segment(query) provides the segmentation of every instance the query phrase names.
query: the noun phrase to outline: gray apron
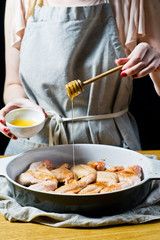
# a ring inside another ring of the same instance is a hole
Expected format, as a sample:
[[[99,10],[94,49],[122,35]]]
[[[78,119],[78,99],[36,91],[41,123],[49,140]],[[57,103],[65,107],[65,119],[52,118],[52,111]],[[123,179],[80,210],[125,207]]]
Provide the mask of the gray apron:
[[[5,154],[15,154],[39,147],[48,146],[49,142],[55,144],[61,144],[72,143],[72,113],[71,102],[65,90],[65,84],[75,79],[86,80],[115,67],[114,59],[126,56],[120,43],[115,24],[111,8],[108,2],[100,5],[77,7],[42,7],[36,6],[34,16],[28,20],[20,51],[20,78],[27,95],[30,99],[45,109],[48,113],[50,117],[46,122],[44,129],[37,135],[29,139],[25,139],[11,140],[6,150]],[[132,89],[132,79],[128,78],[121,79],[119,71],[86,87],[84,92],[78,96],[74,98],[74,143],[83,143],[106,144],[117,146],[124,147],[139,151],[140,147],[139,137],[135,121],[128,111],[128,107],[131,99]]]

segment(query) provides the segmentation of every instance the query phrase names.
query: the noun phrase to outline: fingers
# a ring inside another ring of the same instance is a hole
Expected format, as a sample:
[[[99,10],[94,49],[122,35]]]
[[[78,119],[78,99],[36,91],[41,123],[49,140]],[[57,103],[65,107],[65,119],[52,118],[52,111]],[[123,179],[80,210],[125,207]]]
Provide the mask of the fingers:
[[[115,62],[118,66],[126,64],[130,59],[128,58],[119,58],[121,59],[116,59]]]
[[[148,44],[146,43],[142,43],[138,45],[137,46],[128,57],[129,58],[124,58],[118,59],[114,62],[118,65],[122,64],[124,65],[122,69],[121,76],[122,77],[132,76],[134,78],[140,78],[145,76],[159,68],[160,64],[160,53],[157,52],[156,49],[155,49]]]
[[[44,109],[42,107],[42,110],[44,114],[46,119],[48,118],[48,116]]]
[[[122,69],[122,74],[121,72],[122,78],[125,72],[126,76],[132,76],[134,78],[138,78],[139,76],[139,78],[149,74],[151,72],[155,70],[155,65],[153,61],[152,60],[154,59],[151,59],[149,63],[144,59],[142,61],[138,59],[131,59],[131,61],[127,62],[130,64],[126,66],[125,65],[126,69]]]
[[[13,134],[11,133],[9,128],[6,126],[5,119],[5,115],[10,111],[19,108],[27,108],[36,109],[43,112],[45,116],[45,118],[48,118],[48,116],[43,108],[39,106],[35,103],[29,100],[30,99],[22,98],[18,98],[13,102],[8,103],[5,107],[0,110],[0,132],[6,136],[15,140],[18,138]]]
[[[20,98],[22,99],[17,99],[14,103],[17,109],[18,108],[27,108],[36,109],[43,112],[45,116],[45,118],[49,118],[48,117],[44,109],[35,103],[29,100],[30,99],[22,98],[24,99]]]
[[[11,133],[9,128],[6,126],[5,117],[6,113],[7,113],[12,110],[14,109],[12,105],[12,108],[9,104],[7,105],[3,108],[1,109],[0,114],[0,132],[6,136],[6,137],[11,138],[15,140],[18,138],[13,134]]]
[[[6,136],[7,137],[12,139],[17,140],[17,137],[13,134],[10,132],[10,130],[6,125],[4,120],[2,119],[0,119],[0,132]]]
[[[10,111],[16,108],[18,108],[14,106],[10,103],[8,104],[0,110],[0,119],[4,121],[6,120],[4,119],[6,114]]]
[[[19,108],[19,106],[18,106],[14,103],[8,103],[7,105],[0,110],[0,132],[7,137],[11,139],[17,140],[18,139],[15,135],[10,132],[10,130],[7,126],[6,127],[5,116],[9,111]]]

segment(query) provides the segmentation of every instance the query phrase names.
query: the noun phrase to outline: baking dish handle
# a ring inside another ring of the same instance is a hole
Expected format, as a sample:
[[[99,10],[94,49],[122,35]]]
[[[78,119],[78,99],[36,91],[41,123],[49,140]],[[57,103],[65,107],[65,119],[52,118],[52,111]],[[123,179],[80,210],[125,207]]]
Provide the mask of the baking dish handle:
[[[160,179],[160,160],[153,160],[151,166],[152,166],[149,173],[149,179]]]
[[[6,170],[7,166],[12,160],[15,156],[8,156],[10,157],[6,157],[0,158],[0,176],[6,176]]]

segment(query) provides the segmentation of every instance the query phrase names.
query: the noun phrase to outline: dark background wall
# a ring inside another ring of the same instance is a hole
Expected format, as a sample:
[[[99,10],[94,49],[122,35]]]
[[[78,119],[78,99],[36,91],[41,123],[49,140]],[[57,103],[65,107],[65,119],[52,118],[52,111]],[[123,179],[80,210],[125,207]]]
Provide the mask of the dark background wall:
[[[5,0],[0,0],[0,109],[4,106],[3,99],[3,89],[5,74],[5,65],[4,58],[5,60],[4,53],[4,14],[5,4]],[[0,155],[2,155],[4,151],[6,144],[7,146],[8,140],[5,136],[4,137],[1,133],[0,135]]]
[[[134,80],[133,85],[133,95],[132,100],[130,106],[130,110],[136,119],[139,129],[141,142],[142,144],[142,149],[160,149],[160,97],[156,93],[153,86],[152,82],[148,76],[141,79]],[[4,18],[5,0],[0,0],[0,108],[4,107],[3,100],[3,89],[5,74],[5,68],[4,59],[5,61],[4,52]],[[3,154],[5,148],[9,140],[0,133],[0,154]]]
[[[142,149],[146,150],[149,149],[149,150],[160,149],[160,98],[155,91],[154,88],[153,84],[149,76],[147,76],[141,79],[134,79],[133,84],[133,94],[131,103],[130,108],[130,112],[132,113],[136,120],[139,128],[140,137],[142,145]]]

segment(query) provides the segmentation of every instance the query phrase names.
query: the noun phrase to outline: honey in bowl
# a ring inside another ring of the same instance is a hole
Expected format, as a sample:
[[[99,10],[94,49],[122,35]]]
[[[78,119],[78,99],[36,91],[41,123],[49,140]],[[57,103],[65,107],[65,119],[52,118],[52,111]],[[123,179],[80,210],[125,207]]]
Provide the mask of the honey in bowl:
[[[32,126],[37,124],[38,123],[32,120],[17,119],[13,120],[9,123],[16,126],[27,127]]]
[[[16,137],[25,138],[29,138],[35,135],[40,132],[43,128],[45,123],[45,116],[43,112],[38,110],[27,108],[18,108],[20,109],[15,109],[9,112],[5,115],[5,119],[7,127],[9,128],[11,133],[15,135]]]

